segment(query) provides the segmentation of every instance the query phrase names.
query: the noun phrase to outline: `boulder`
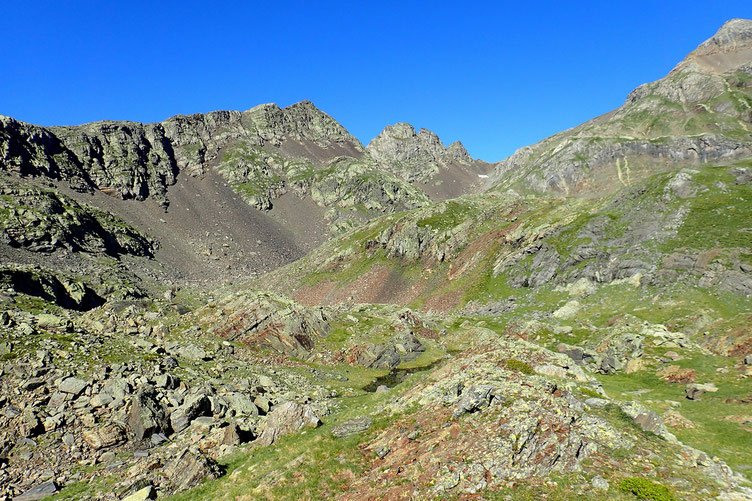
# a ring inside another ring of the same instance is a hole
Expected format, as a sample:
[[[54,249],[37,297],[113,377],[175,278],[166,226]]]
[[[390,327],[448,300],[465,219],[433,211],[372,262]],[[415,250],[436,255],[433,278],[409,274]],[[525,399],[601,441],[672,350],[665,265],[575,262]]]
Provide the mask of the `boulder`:
[[[30,408],[28,408],[23,412],[18,432],[20,436],[26,438],[37,436],[45,431],[43,423],[39,418],[34,410]]]
[[[96,429],[90,429],[82,432],[82,438],[91,448],[95,450],[112,446],[119,444],[125,441],[126,437],[126,433],[122,426],[116,423],[109,423]]]
[[[624,364],[621,360],[614,355],[603,355],[600,359],[596,371],[602,374],[613,374],[617,372],[623,368]]]
[[[135,440],[139,441],[150,438],[152,434],[159,432],[166,432],[169,428],[169,423],[165,409],[156,399],[156,390],[150,385],[144,385],[138,392],[133,399],[131,403],[131,407],[127,417],[128,426]]]
[[[160,375],[156,377],[155,382],[156,386],[162,388],[171,390],[177,388],[180,383],[180,379],[169,374],[165,373]]]
[[[251,416],[256,416],[259,414],[259,410],[249,396],[241,393],[230,393],[232,394],[225,395],[224,398],[228,405],[230,410],[234,411],[236,415]]]
[[[37,326],[44,329],[63,330],[68,331],[73,327],[72,323],[69,319],[46,313],[37,314]]]
[[[149,485],[122,499],[122,501],[141,501],[152,500],[156,498],[156,493],[153,486]]]
[[[19,496],[13,498],[14,501],[34,501],[41,500],[52,495],[57,492],[58,488],[57,484],[53,480],[49,480],[28,490]]]
[[[239,445],[249,441],[254,438],[252,433],[241,428],[234,422],[228,425],[224,430],[223,438],[221,443],[224,445]]]
[[[211,359],[211,358],[204,349],[197,346],[191,343],[185,344],[185,345],[177,343],[171,343],[166,346],[166,350],[171,355],[197,361],[203,361]]]
[[[701,384],[697,383],[691,383],[687,385],[685,391],[687,399],[692,400],[700,400],[703,394],[707,392],[715,392],[719,390],[714,384],[710,383]]]
[[[591,484],[594,489],[598,491],[606,492],[609,488],[609,484],[602,476],[598,475],[592,479]]]
[[[644,430],[652,433],[670,442],[676,442],[677,440],[675,436],[669,432],[660,416],[654,412],[649,410],[643,405],[635,400],[628,402],[619,402],[618,404],[624,413],[634,420],[634,422]]]
[[[292,401],[288,401],[276,406],[268,415],[266,425],[256,442],[265,446],[271,445],[278,437],[286,434],[293,433],[304,427],[318,427],[322,422],[309,406],[303,406]]]
[[[337,438],[345,438],[364,431],[368,429],[372,424],[372,418],[367,416],[365,417],[357,418],[346,421],[334,427],[330,433]]]
[[[402,354],[403,360],[408,361],[413,359],[425,351],[425,348],[417,337],[412,332],[406,332],[393,338],[393,342],[394,346],[398,352]]]
[[[100,393],[93,396],[90,400],[90,405],[95,408],[105,407],[111,403],[114,399],[111,395],[104,393]]]
[[[172,488],[172,492],[175,493],[190,489],[199,485],[204,479],[211,478],[216,478],[221,474],[221,470],[217,464],[206,456],[199,452],[188,449],[183,449],[164,468],[163,473],[170,484]]]
[[[365,367],[385,369],[392,369],[398,366],[401,362],[400,353],[393,343],[387,343],[385,344],[373,345],[367,348],[358,358],[358,364]]]
[[[207,395],[203,394],[188,396],[183,404],[170,415],[170,421],[173,431],[179,432],[187,428],[194,419],[200,416],[205,416],[211,412],[211,404]]]
[[[87,382],[81,379],[73,377],[68,377],[61,381],[58,388],[61,392],[71,394],[76,396],[83,392],[89,384]]]
[[[577,314],[581,308],[581,304],[576,300],[571,300],[555,311],[553,315],[556,319],[564,320],[572,318],[577,315]]]
[[[266,415],[271,408],[271,404],[270,400],[262,395],[259,395],[255,397],[253,402],[256,407],[261,415]]]
[[[643,430],[651,432],[659,436],[664,436],[667,432],[664,422],[658,414],[652,411],[647,411],[639,414],[634,418],[634,422],[640,426]]]
[[[120,400],[124,399],[131,391],[131,386],[125,379],[121,378],[113,378],[106,383],[102,389],[101,393],[111,396],[113,399]]]

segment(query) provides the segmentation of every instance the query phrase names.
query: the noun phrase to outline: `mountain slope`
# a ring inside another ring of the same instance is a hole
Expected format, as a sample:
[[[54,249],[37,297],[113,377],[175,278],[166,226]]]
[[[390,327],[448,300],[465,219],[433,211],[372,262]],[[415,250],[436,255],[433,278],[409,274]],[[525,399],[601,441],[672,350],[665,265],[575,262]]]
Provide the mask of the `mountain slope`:
[[[495,184],[498,189],[517,188],[543,192],[549,191],[566,194],[606,193],[662,170],[738,161],[752,157],[752,64],[749,59],[752,48],[752,21],[738,19],[727,22],[715,36],[702,44],[663,79],[639,87],[630,94],[622,107],[569,130],[562,132],[533,145],[522,148],[496,166]]]
[[[423,192],[386,171],[370,159],[360,142],[329,116],[314,107],[309,101],[281,109],[275,105],[262,105],[245,112],[227,111],[173,117],[161,123],[101,122],[72,127],[39,127],[4,117],[0,118],[0,169],[10,175],[9,183],[18,175],[48,189],[57,189],[78,201],[112,212],[160,243],[155,256],[173,280],[217,281],[244,276],[277,267],[300,257],[333,234],[382,213],[425,205],[429,200]]]

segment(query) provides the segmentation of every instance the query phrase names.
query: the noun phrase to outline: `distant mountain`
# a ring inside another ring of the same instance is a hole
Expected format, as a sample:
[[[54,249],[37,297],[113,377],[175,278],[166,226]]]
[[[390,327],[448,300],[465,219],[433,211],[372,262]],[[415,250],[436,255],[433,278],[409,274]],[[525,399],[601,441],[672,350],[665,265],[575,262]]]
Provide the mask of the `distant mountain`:
[[[463,194],[480,190],[492,166],[487,162],[471,158],[464,146],[458,140],[445,148],[437,134],[423,128],[418,132],[408,123],[399,123],[387,127],[369,143],[366,149],[370,156],[385,169],[407,181],[416,184],[426,191],[433,201],[454,198]]]

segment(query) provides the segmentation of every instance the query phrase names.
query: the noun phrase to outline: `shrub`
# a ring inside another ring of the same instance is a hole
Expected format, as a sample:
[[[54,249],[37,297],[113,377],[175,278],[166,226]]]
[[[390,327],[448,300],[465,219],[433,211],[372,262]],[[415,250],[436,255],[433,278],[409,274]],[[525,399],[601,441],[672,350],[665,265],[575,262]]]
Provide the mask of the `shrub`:
[[[514,359],[507,359],[505,362],[506,369],[507,368],[514,371],[520,372],[526,375],[531,375],[535,374],[535,370],[528,364],[524,362]]]
[[[642,500],[649,501],[677,501],[677,498],[670,492],[668,488],[660,484],[645,478],[633,477],[622,480],[619,484],[619,490],[626,493],[630,493]]]

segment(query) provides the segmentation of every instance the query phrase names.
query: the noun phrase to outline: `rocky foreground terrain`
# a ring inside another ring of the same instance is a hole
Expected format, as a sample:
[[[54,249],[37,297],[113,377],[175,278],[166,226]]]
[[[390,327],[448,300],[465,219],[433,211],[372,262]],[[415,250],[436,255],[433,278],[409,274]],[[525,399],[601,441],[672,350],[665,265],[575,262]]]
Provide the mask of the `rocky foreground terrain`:
[[[459,142],[445,147],[436,134],[404,124],[389,126],[365,147],[311,102],[169,118],[160,123],[105,122],[47,129],[0,116],[0,499],[204,500],[287,499],[752,499],[752,75],[752,20],[731,20],[662,79],[635,89],[621,108],[531,146],[496,164],[473,159]]]

